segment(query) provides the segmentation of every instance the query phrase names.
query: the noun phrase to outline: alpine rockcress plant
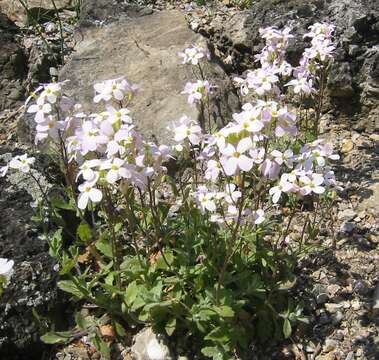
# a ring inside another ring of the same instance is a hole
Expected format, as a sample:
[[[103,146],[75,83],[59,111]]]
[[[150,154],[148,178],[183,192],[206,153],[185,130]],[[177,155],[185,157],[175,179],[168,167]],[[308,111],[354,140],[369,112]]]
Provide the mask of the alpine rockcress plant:
[[[52,154],[59,153],[65,181],[65,195],[58,198],[45,193],[41,201],[41,218],[49,216],[50,226],[45,230],[51,253],[58,261],[62,278],[58,286],[78,299],[94,305],[94,311],[84,319],[78,313],[77,324],[107,358],[110,351],[99,330],[100,324],[111,323],[121,340],[127,328],[150,323],[158,332],[165,332],[176,341],[199,345],[203,355],[217,359],[230,359],[244,353],[254,343],[290,337],[292,324],[302,320],[301,304],[291,299],[288,284],[294,282],[293,270],[307,242],[317,237],[317,222],[323,222],[321,209],[330,209],[336,183],[329,161],[338,159],[331,146],[317,136],[328,67],[333,58],[332,25],[316,23],[304,37],[312,39],[297,67],[286,62],[285,53],[292,36],[289,29],[266,28],[259,31],[267,46],[256,56],[258,67],[243,78],[234,78],[246,102],[225,127],[215,131],[210,120],[210,101],[214,87],[204,76],[204,68],[209,57],[205,50],[197,46],[185,49],[179,56],[199,73],[200,79],[186,84],[182,94],[188,96],[188,103],[201,109],[200,123],[184,114],[168,128],[172,132],[173,146],[146,141],[134,125],[128,106],[138,94],[138,87],[129,83],[124,77],[103,81],[94,85],[94,102],[104,105],[104,112],[88,113],[64,94],[65,81],[42,85],[29,100],[28,113],[34,114],[36,126],[36,143],[49,143]],[[4,176],[9,169],[30,173],[34,160],[25,154],[14,158],[0,171]],[[50,333],[43,338],[49,343],[74,338],[60,333]],[[293,224],[297,216],[304,229],[297,234]],[[310,203],[314,209],[314,221],[306,210]],[[72,212],[77,221],[67,220],[66,211]]]

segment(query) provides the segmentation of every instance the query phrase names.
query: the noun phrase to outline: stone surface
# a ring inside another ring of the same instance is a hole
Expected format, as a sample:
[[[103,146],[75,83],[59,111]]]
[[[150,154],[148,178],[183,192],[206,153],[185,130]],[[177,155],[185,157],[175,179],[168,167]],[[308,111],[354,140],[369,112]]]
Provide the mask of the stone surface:
[[[17,101],[22,99],[23,92],[23,79],[26,77],[27,67],[26,57],[21,46],[18,45],[15,38],[19,30],[17,26],[4,15],[0,13],[0,111],[17,103]]]
[[[101,80],[117,77],[123,75],[131,82],[136,83],[140,86],[141,90],[130,108],[137,126],[147,138],[156,137],[159,142],[168,142],[171,137],[166,128],[173,121],[178,120],[183,113],[196,119],[200,116],[199,110],[187,104],[187,96],[180,94],[186,82],[196,80],[192,66],[182,64],[176,53],[195,43],[206,46],[204,38],[193,33],[188,27],[182,14],[176,11],[164,11],[150,15],[115,21],[101,27],[91,26],[82,28],[83,40],[79,42],[72,58],[63,68],[60,76],[61,80],[69,79],[68,92],[84,105],[87,110],[91,108],[93,96],[93,84]],[[221,67],[212,61],[204,66],[205,75],[213,85],[217,86],[211,105],[211,116],[221,122],[226,122],[233,108],[237,109],[237,98],[232,90],[232,86]]]
[[[35,227],[32,222],[33,210],[30,204],[39,194],[39,189],[28,176],[14,173],[6,178],[0,178],[0,207],[1,211],[0,222],[0,256],[15,260],[14,274],[0,301],[0,359],[6,359],[19,360],[27,358],[33,360],[39,360],[48,354],[48,348],[39,340],[43,327],[44,319],[58,319],[59,326],[65,326],[63,302],[67,297],[57,293],[56,280],[57,274],[53,269],[54,261],[48,253],[46,241],[40,238],[41,230]],[[0,146],[0,161],[1,165],[12,157],[11,149]],[[35,172],[36,177],[41,178],[42,186],[47,186],[47,181],[40,172]],[[36,316],[41,316],[41,323],[37,320]]]
[[[27,23],[27,15],[26,11],[19,1],[11,0],[0,0],[0,7],[1,11],[5,14],[12,20],[20,24],[21,25]],[[54,10],[54,8],[51,0],[28,0],[24,2],[33,13],[36,17],[41,16],[47,11]],[[73,0],[55,0],[55,3],[58,9],[71,7],[74,2]]]
[[[379,20],[379,2],[366,0],[254,0],[250,9],[243,12],[236,12],[232,15],[221,12],[203,22],[194,11],[191,20],[203,25],[198,27],[196,31],[204,33],[213,40],[221,58],[231,63],[229,71],[240,73],[245,70],[253,67],[253,56],[261,50],[263,43],[259,36],[258,29],[266,26],[291,27],[296,40],[291,43],[288,50],[288,58],[291,63],[297,63],[306,44],[302,37],[308,26],[316,22],[325,21],[336,25],[336,36],[337,40],[336,61],[331,70],[328,83],[329,93],[329,107],[346,122],[346,115],[351,123],[358,131],[366,131],[372,133],[379,130]]]
[[[165,342],[165,339],[161,336],[156,335],[151,328],[145,328],[135,336],[135,340],[134,344],[131,349],[132,356],[134,360],[171,360],[172,358],[170,354],[170,351]]]

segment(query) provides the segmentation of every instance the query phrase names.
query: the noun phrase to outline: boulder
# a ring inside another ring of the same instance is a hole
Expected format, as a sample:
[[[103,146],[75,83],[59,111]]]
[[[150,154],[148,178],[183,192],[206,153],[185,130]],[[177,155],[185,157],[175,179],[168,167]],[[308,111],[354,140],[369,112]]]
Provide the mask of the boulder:
[[[131,82],[140,85],[140,91],[130,108],[137,127],[141,130],[144,135],[150,138],[154,137],[160,142],[169,142],[170,136],[165,128],[184,114],[196,119],[200,116],[199,110],[187,104],[187,96],[180,94],[186,82],[198,80],[193,73],[194,67],[187,65],[182,65],[177,53],[187,47],[196,44],[206,47],[206,43],[203,37],[192,32],[188,27],[183,15],[176,11],[163,11],[145,16],[121,15],[119,21],[108,17],[108,22],[102,26],[92,26],[88,22],[81,29],[82,40],[78,43],[72,57],[63,68],[60,74],[60,80],[71,80],[67,86],[67,92],[83,105],[85,109],[93,109],[92,100],[94,95],[93,84],[101,80],[124,76]],[[228,77],[220,66],[215,62],[210,61],[204,68],[205,75],[212,84],[217,86],[212,102],[210,111],[213,118],[219,121],[227,121],[232,111],[238,108],[238,99]]]
[[[253,2],[250,9],[230,15],[220,12],[209,21],[202,22],[196,19],[197,14],[192,14],[191,21],[206,25],[198,26],[197,31],[206,35],[214,42],[221,57],[231,62],[230,71],[236,73],[241,73],[247,69],[253,67],[254,55],[260,51],[264,44],[258,33],[259,27],[274,26],[280,27],[290,26],[295,37],[288,49],[288,58],[291,63],[296,63],[307,45],[302,37],[310,25],[316,22],[329,22],[336,26],[336,38],[337,42],[336,61],[331,70],[328,83],[329,93],[329,103],[337,116],[341,115],[341,119],[349,118],[352,126],[356,126],[357,130],[372,133],[379,130],[378,112],[379,98],[379,2],[366,0],[258,0]]]

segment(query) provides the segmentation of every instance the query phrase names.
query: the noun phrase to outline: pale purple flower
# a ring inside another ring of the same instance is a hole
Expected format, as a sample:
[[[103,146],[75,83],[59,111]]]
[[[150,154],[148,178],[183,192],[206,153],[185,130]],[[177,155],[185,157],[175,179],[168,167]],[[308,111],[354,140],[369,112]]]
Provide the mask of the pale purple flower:
[[[217,161],[213,160],[209,160],[207,163],[207,168],[205,172],[205,178],[214,182],[217,180],[222,169],[220,163]]]
[[[183,94],[188,94],[188,103],[192,105],[192,104],[199,103],[202,99],[207,97],[210,94],[211,90],[211,86],[208,81],[197,80],[195,83],[187,82],[185,86],[184,91],[180,92]]]
[[[254,224],[258,225],[265,221],[265,214],[264,210],[260,209],[256,210],[257,211],[252,212],[252,220]]]
[[[186,48],[183,52],[179,52],[178,55],[179,57],[183,58],[182,64],[187,64],[198,65],[200,60],[205,57],[206,52],[201,48],[197,46],[194,46],[190,48]]]

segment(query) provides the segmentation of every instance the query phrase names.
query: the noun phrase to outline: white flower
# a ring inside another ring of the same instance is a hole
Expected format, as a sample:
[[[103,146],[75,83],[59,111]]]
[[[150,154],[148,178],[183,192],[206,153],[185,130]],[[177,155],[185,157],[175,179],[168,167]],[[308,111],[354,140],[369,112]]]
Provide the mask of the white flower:
[[[24,173],[28,173],[30,170],[35,161],[35,158],[33,157],[28,158],[28,154],[24,154],[22,155],[16,156],[10,161],[9,166],[10,168],[18,170]]]
[[[130,124],[132,123],[132,119],[129,115],[130,111],[126,108],[122,108],[117,110],[111,106],[108,106],[107,109],[109,116],[108,121],[112,124],[119,122],[125,123],[126,124]]]
[[[225,170],[226,175],[230,176],[235,174],[238,169],[245,171],[249,171],[252,167],[254,163],[252,159],[243,154],[252,148],[253,144],[250,138],[241,139],[236,147],[231,144],[228,144],[220,150],[223,155],[221,161]]]
[[[174,125],[174,140],[177,142],[181,142],[186,139],[188,139],[190,143],[194,145],[198,145],[200,143],[201,127],[197,125],[195,121],[186,116],[183,116],[179,121],[179,125],[177,126]]]
[[[185,64],[189,63],[193,65],[198,65],[200,60],[204,57],[205,53],[203,49],[197,46],[193,46],[195,47],[185,49],[184,52],[179,52],[178,55],[179,56],[183,58],[183,60],[182,64]]]
[[[90,182],[88,181],[78,186],[78,188],[81,193],[79,196],[78,201],[78,208],[84,210],[87,206],[89,201],[92,201],[93,203],[97,203],[101,201],[102,199],[102,193],[100,190],[93,187],[96,181],[92,181]]]
[[[29,113],[35,113],[35,117],[34,119],[36,123],[40,123],[44,122],[45,118],[45,116],[51,113],[52,109],[51,105],[48,103],[44,103],[44,98],[40,97],[37,100],[36,104],[30,105],[27,111]]]
[[[198,199],[202,211],[206,210],[211,211],[211,212],[216,210],[216,206],[214,200],[214,193],[206,193],[200,192],[198,195],[197,199]]]
[[[277,186],[270,188],[269,193],[272,197],[272,200],[275,205],[279,200],[281,196],[282,192],[289,192],[293,187],[293,185],[289,182],[288,182],[283,178],[282,178]]]
[[[7,283],[8,283],[13,273],[14,260],[9,260],[5,258],[0,258],[0,277],[4,279],[6,284]]]
[[[77,175],[76,179],[77,181],[80,176],[83,176],[83,179],[89,181],[93,181],[96,177],[97,172],[95,172],[92,168],[100,166],[101,162],[99,159],[92,159],[86,161],[80,166],[80,170],[78,174]]]
[[[44,86],[44,90],[42,91],[40,96],[42,99],[46,99],[49,103],[54,104],[57,102],[57,98],[61,96],[62,89],[61,86],[62,83],[51,83]]]
[[[192,105],[192,104],[200,102],[200,100],[204,97],[202,96],[207,97],[211,90],[211,87],[208,81],[205,81],[199,80],[195,83],[187,82],[185,86],[184,91],[180,92],[183,94],[188,94],[188,103]]]
[[[126,161],[119,158],[115,158],[106,161],[101,165],[100,169],[103,170],[108,170],[106,177],[107,182],[111,184],[113,184],[117,181],[122,178],[129,178],[131,177],[131,173],[124,166]]]
[[[300,190],[303,195],[307,195],[311,193],[321,194],[325,192],[325,188],[321,186],[324,182],[324,178],[322,174],[313,173],[309,176],[304,176],[300,177],[300,181],[302,185],[301,189]]]

